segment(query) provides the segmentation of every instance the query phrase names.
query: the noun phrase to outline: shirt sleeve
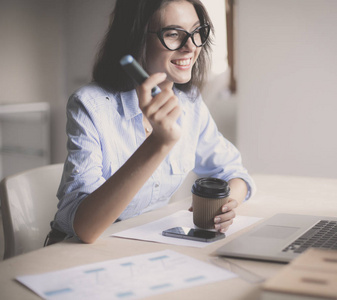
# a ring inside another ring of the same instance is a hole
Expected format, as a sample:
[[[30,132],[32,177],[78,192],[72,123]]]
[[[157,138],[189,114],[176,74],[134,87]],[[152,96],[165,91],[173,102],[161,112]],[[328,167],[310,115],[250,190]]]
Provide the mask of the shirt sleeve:
[[[241,155],[237,148],[220,133],[208,109],[203,101],[201,101],[199,109],[200,119],[200,133],[198,142],[194,172],[201,177],[213,177],[220,178],[226,181],[236,178],[241,178],[246,182],[248,190],[245,200],[247,200],[255,193],[256,189],[255,183],[243,165]]]
[[[99,127],[97,123],[99,122],[95,116],[95,108],[89,101],[81,100],[78,96],[74,95],[69,98],[67,109],[67,130],[68,140],[67,145],[68,155],[64,167],[63,174],[57,195],[59,199],[58,209],[52,226],[57,229],[71,236],[76,236],[73,226],[73,222],[76,210],[83,199],[94,191],[105,182],[102,172],[102,155],[100,143]]]

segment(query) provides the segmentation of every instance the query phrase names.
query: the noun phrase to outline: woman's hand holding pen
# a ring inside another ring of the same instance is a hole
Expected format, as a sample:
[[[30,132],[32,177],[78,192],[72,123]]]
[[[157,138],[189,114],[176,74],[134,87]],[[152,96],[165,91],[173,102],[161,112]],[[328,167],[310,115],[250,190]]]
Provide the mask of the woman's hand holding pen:
[[[137,92],[139,100],[139,105],[143,113],[144,118],[150,123],[153,129],[152,133],[124,164],[103,184],[88,196],[83,199],[76,212],[74,220],[74,230],[79,238],[86,243],[92,243],[100,236],[105,229],[119,217],[148,179],[163,161],[171,149],[179,139],[181,135],[181,128],[177,125],[176,121],[180,115],[181,111],[177,98],[174,94],[172,88],[165,88],[161,87],[163,91],[154,97],[151,96],[151,89],[166,79],[166,75],[162,73],[158,73],[151,76],[141,85],[137,88]]]
[[[181,113],[181,108],[178,99],[173,92],[172,86],[166,88],[161,87],[163,91],[154,97],[151,96],[151,89],[156,85],[158,85],[166,79],[166,73],[157,73],[152,75],[141,85],[137,87],[137,92],[139,99],[139,105],[144,115],[150,123],[153,129],[151,134],[151,138],[162,144],[167,145],[175,144],[179,139],[181,135],[181,128],[176,122]]]

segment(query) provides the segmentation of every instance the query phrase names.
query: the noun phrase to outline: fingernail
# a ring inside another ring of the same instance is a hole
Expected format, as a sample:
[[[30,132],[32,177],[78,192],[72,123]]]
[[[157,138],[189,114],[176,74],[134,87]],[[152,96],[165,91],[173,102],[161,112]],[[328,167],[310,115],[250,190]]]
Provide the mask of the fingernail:
[[[216,230],[219,230],[220,229],[220,225],[218,224],[216,224],[215,227]]]
[[[222,220],[218,217],[215,217],[214,222],[216,223],[218,223]]]
[[[229,208],[225,206],[223,207],[222,208],[222,212],[226,212],[228,209]]]

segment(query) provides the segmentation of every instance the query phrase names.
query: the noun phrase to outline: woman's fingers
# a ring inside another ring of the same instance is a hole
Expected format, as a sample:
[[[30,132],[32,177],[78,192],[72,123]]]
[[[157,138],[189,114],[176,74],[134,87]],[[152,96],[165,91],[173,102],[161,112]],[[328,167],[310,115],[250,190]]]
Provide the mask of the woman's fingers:
[[[223,233],[226,232],[233,223],[233,219],[230,220],[219,224],[215,224],[215,228],[218,232],[219,231]]]
[[[150,121],[152,120],[155,121],[159,121],[168,115],[175,107],[179,106],[179,102],[177,97],[174,94],[172,90],[165,90],[155,97],[144,107],[143,108],[143,112]]]
[[[165,80],[167,76],[166,73],[157,73],[152,75],[144,81],[144,83],[140,85],[136,88],[139,99],[139,104],[141,109],[147,105],[149,104],[149,103],[152,99],[153,98],[151,94],[152,88],[153,88],[161,83]]]
[[[224,213],[228,211],[232,210],[238,207],[238,202],[235,200],[230,198],[227,203],[222,206],[222,212]]]
[[[144,115],[151,124],[153,129],[151,136],[161,143],[167,144],[178,140],[181,135],[181,130],[176,122],[181,113],[181,109],[178,99],[174,93],[172,88],[168,88],[164,89],[154,97],[151,96],[151,89],[156,85],[164,81],[166,77],[166,73],[157,73],[152,75],[141,85],[137,88],[137,92],[139,99],[139,105]]]
[[[223,214],[219,215],[214,218],[215,228],[217,230],[221,232],[224,232],[228,230],[229,226],[233,224],[233,221],[236,215],[236,213],[234,209],[238,206],[238,202],[237,201],[233,199],[229,199],[229,200],[224,206],[223,204],[222,210]]]

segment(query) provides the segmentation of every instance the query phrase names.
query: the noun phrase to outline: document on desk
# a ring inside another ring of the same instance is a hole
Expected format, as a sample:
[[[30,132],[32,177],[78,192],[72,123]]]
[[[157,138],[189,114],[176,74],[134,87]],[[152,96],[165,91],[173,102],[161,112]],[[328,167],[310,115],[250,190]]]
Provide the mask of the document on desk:
[[[171,250],[162,251],[85,265],[68,269],[35,275],[21,276],[16,279],[44,299],[55,299],[70,300],[79,299],[83,300],[90,299],[139,299],[181,289],[189,288],[213,282],[226,280],[237,277],[234,273]]]
[[[173,214],[158,220],[136,227],[116,233],[112,235],[118,237],[125,238],[142,240],[158,242],[170,244],[197,247],[201,248],[206,246],[210,244],[210,243],[188,240],[177,238],[168,237],[162,235],[162,231],[174,227],[181,226],[193,228],[196,226],[193,223],[193,213],[187,210],[182,210]],[[262,219],[257,217],[241,216],[240,215],[235,218],[233,223],[230,227],[226,233],[226,237],[255,223]]]

